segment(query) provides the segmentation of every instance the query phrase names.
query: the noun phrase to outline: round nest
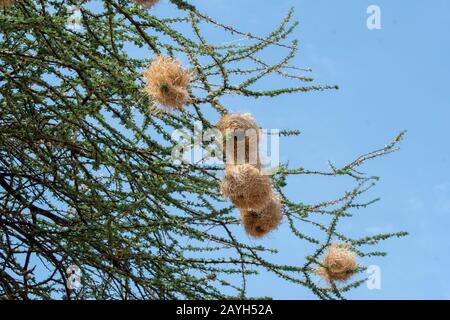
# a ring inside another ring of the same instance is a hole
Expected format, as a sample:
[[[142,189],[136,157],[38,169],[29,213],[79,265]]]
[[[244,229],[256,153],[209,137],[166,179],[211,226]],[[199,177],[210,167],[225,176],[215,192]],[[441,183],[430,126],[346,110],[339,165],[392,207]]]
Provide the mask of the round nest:
[[[144,76],[146,84],[145,89],[146,93],[159,103],[166,107],[174,109],[180,109],[189,102],[189,94],[188,90],[190,82],[190,72],[183,69],[180,62],[176,59],[160,56],[150,64],[144,72]]]
[[[254,165],[258,168],[260,168],[259,144],[260,140],[260,130],[254,118],[248,113],[238,114],[229,114],[222,116],[216,126],[225,138],[224,149],[225,163],[234,165],[239,164],[250,164]]]
[[[160,1],[158,0],[133,0],[137,3],[143,6],[150,7],[154,5],[158,2]]]
[[[259,132],[259,128],[255,120],[250,113],[237,113],[233,114],[224,114],[216,125],[216,126],[223,134],[228,130],[233,130],[240,129],[242,130],[253,129],[257,132]]]
[[[256,210],[241,210],[241,218],[247,234],[255,238],[260,238],[264,236],[270,232],[276,229],[280,224],[282,220],[282,204],[280,198],[277,196],[273,195],[270,200],[267,206],[263,209],[258,211]]]
[[[226,167],[225,176],[221,184],[221,190],[224,196],[228,197],[237,208],[244,209],[248,209],[261,210],[266,207],[272,196],[272,193],[270,179],[266,176],[261,174],[259,170],[253,166],[248,164],[243,165],[229,166]]]
[[[16,1],[17,0],[0,0],[0,8],[4,8],[12,6]]]
[[[323,265],[317,270],[319,275],[329,282],[334,281],[345,281],[349,279],[354,273],[357,268],[357,264],[355,256],[351,249],[350,245],[346,245],[333,243],[330,247],[326,255],[323,260]]]

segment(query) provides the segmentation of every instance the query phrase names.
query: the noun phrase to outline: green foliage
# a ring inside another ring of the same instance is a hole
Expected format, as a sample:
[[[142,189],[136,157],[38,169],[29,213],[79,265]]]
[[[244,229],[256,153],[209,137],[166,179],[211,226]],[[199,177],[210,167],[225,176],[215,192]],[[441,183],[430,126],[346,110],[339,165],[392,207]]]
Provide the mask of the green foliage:
[[[210,108],[221,114],[228,111],[221,101],[224,96],[271,97],[289,93],[338,89],[334,86],[307,85],[314,79],[297,73],[310,71],[289,64],[297,50],[297,42],[286,40],[297,24],[292,22],[292,10],[272,33],[262,38],[219,22],[200,12],[185,0],[170,0],[179,10],[180,17],[162,18],[153,15],[151,10],[124,0],[104,0],[99,10],[90,10],[80,1],[84,31],[69,30],[66,25],[70,1],[23,0],[0,14],[0,297],[9,299],[48,298],[84,299],[104,299],[247,298],[247,278],[262,270],[273,273],[283,279],[308,288],[321,299],[341,299],[342,293],[362,284],[361,280],[341,286],[317,284],[313,270],[331,241],[350,242],[361,256],[380,255],[366,247],[402,233],[352,239],[338,232],[338,223],[371,203],[355,203],[357,198],[373,186],[376,179],[356,171],[366,161],[395,151],[402,134],[386,147],[363,156],[341,167],[331,165],[330,172],[282,166],[273,180],[285,202],[286,222],[301,246],[308,242],[316,249],[295,267],[276,263],[276,251],[237,237],[234,232],[239,222],[233,209],[225,202],[218,189],[222,167],[187,164],[175,165],[171,159],[173,130],[181,128],[192,130],[193,121],[200,121],[208,128],[213,126],[203,113]],[[142,93],[142,69],[149,61],[130,57],[127,46],[132,44],[148,52],[148,59],[160,54],[182,57],[189,62],[194,74],[191,105],[181,112],[172,114],[159,111],[151,100]],[[345,176],[355,180],[356,187],[335,200],[313,204],[295,203],[284,195],[287,177],[296,175]],[[214,27],[225,34],[244,36],[248,44],[215,44],[205,39],[202,29]],[[258,89],[259,80],[271,75],[294,81],[293,87]],[[67,267],[77,264],[82,271],[82,289],[72,290],[67,286]],[[258,54],[270,48],[286,54],[275,64],[258,58]],[[302,232],[304,225],[311,225],[324,235],[320,238]],[[299,131],[285,130],[284,135],[297,135]]]

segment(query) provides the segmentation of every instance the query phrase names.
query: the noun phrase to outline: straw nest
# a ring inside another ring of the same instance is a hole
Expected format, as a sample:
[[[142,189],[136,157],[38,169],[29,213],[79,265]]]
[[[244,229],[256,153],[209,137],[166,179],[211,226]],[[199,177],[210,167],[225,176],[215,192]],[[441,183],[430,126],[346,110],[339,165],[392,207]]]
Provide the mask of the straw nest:
[[[216,126],[221,132],[225,132],[227,130],[244,129],[242,130],[253,129],[259,132],[259,128],[255,120],[250,113],[236,113],[234,114],[227,114],[223,115],[219,121]]]
[[[143,6],[150,7],[154,5],[158,2],[160,1],[158,0],[133,0],[137,3]]]
[[[0,0],[0,8],[4,8],[12,6],[16,1],[17,0]]]
[[[266,176],[261,174],[259,170],[253,166],[248,164],[243,165],[229,166],[226,167],[225,176],[221,184],[221,190],[224,196],[228,197],[237,208],[244,209],[248,209],[261,210],[265,208],[272,197],[272,193],[270,179]]]
[[[148,66],[144,73],[145,83],[146,81],[145,92],[159,103],[166,107],[174,109],[180,109],[189,102],[189,94],[188,90],[190,82],[191,75],[189,71],[183,69],[180,62],[178,60],[168,57],[160,56]]]
[[[350,245],[346,245],[333,243],[330,247],[326,255],[323,260],[323,266],[319,267],[317,273],[322,277],[329,282],[334,281],[345,281],[349,279],[354,273],[357,268],[357,264],[355,256],[351,249]]]
[[[216,126],[221,132],[225,139],[224,149],[225,161],[228,164],[252,164],[260,169],[259,141],[260,143],[260,130],[254,118],[248,113],[237,113],[235,114],[226,114],[220,119]]]
[[[241,218],[247,234],[255,238],[260,238],[264,236],[270,232],[276,229],[280,224],[282,220],[282,204],[280,198],[277,196],[273,195],[270,200],[267,206],[263,209],[259,211],[255,210],[249,210],[241,209]]]

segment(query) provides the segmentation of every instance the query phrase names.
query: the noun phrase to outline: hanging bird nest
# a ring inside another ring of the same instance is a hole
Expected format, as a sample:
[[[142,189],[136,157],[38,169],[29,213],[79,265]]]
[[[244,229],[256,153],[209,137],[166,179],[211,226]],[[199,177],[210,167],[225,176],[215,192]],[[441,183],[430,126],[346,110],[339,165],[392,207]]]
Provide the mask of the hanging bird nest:
[[[150,64],[144,72],[144,76],[146,84],[145,89],[146,93],[163,106],[172,109],[180,109],[189,102],[189,88],[191,75],[189,71],[183,69],[180,62],[178,60],[168,57],[160,56]]]
[[[15,4],[16,0],[0,0],[0,8],[4,8],[9,7]]]
[[[221,184],[221,190],[224,196],[228,197],[237,208],[244,209],[248,209],[261,210],[266,207],[272,196],[272,193],[270,179],[266,176],[261,174],[259,170],[253,166],[245,163],[244,165],[228,166],[225,171],[225,177]]]
[[[156,4],[156,3],[160,1],[158,0],[133,0],[137,3],[143,6],[147,7],[151,7]]]
[[[334,281],[345,281],[349,279],[355,272],[357,268],[357,264],[354,252],[352,251],[350,246],[348,245],[333,243],[330,247],[326,255],[323,260],[323,266],[319,267],[317,273],[322,277],[329,282]]]
[[[247,234],[255,238],[260,238],[264,236],[270,232],[276,229],[280,224],[282,220],[282,205],[281,200],[277,195],[273,195],[270,200],[267,206],[263,209],[259,211],[255,210],[251,210],[241,209],[241,218]]]
[[[226,114],[220,119],[216,126],[221,132],[225,139],[224,149],[225,163],[234,165],[239,164],[250,164],[254,165],[258,168],[260,168],[260,164],[259,145],[261,132],[254,118],[248,113],[238,114]]]
[[[221,132],[225,132],[227,130],[244,129],[242,130],[253,129],[259,133],[259,128],[255,120],[250,113],[236,113],[234,114],[227,114],[223,115],[219,121],[216,126]]]

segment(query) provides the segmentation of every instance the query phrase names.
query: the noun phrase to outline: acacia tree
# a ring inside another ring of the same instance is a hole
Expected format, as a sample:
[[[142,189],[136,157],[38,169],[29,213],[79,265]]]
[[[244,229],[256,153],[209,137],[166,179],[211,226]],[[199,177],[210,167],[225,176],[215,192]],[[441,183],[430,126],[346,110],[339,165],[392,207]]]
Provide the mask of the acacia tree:
[[[358,168],[367,161],[395,151],[402,134],[387,146],[359,157],[343,166],[330,165],[329,171],[288,167],[284,163],[272,177],[273,185],[283,199],[285,223],[298,239],[299,246],[308,241],[315,249],[297,265],[287,265],[277,262],[276,248],[267,248],[236,235],[235,226],[240,223],[235,210],[221,195],[219,187],[223,166],[172,162],[171,153],[175,143],[170,134],[177,129],[193,130],[193,121],[200,121],[205,128],[214,127],[206,115],[228,113],[222,99],[228,95],[256,98],[338,88],[332,86],[311,85],[312,78],[304,75],[309,71],[290,64],[297,51],[297,42],[287,39],[297,25],[290,12],[277,28],[265,37],[241,31],[215,20],[184,0],[169,0],[176,7],[180,17],[162,18],[155,16],[151,8],[123,0],[103,0],[93,7],[81,2],[50,0],[19,0],[0,11],[0,297],[9,299],[50,298],[83,299],[106,299],[247,298],[247,278],[262,270],[309,289],[321,299],[341,299],[343,293],[363,283],[363,276],[346,283],[318,283],[313,276],[322,256],[333,241],[346,242],[360,256],[380,256],[386,254],[369,248],[382,240],[406,233],[384,234],[353,239],[337,231],[339,223],[373,202],[359,203],[356,199],[373,186],[377,179],[359,172]],[[159,55],[172,56],[184,60],[192,75],[189,105],[178,112],[161,112],[143,91],[142,73],[149,60]],[[285,197],[286,178],[291,175],[344,176],[354,179],[355,187],[337,199],[313,204],[297,203]],[[205,30],[212,27],[218,32],[247,38],[247,43],[217,44],[205,38]],[[260,89],[259,80],[277,75],[294,83],[291,87]],[[69,5],[79,5],[82,31],[67,27]],[[78,265],[82,272],[81,287],[73,288],[68,284],[68,267]],[[278,63],[265,62],[260,53],[275,49],[281,55]],[[131,57],[130,45],[139,47],[148,54],[147,60]],[[318,228],[313,235],[303,232],[305,224]],[[281,135],[296,135],[297,131],[283,130]]]

